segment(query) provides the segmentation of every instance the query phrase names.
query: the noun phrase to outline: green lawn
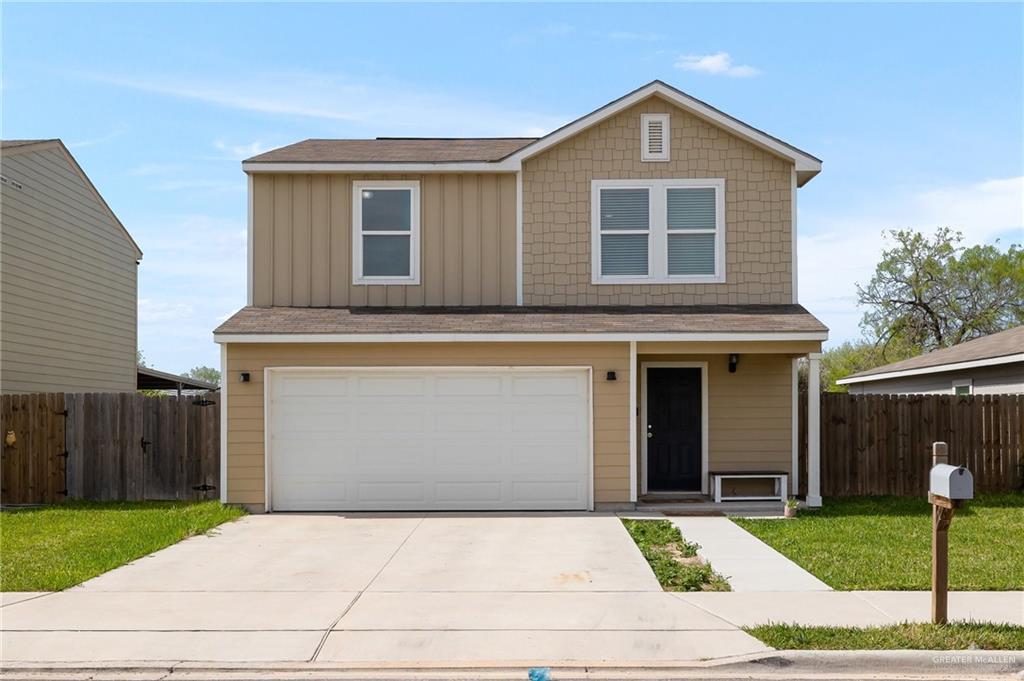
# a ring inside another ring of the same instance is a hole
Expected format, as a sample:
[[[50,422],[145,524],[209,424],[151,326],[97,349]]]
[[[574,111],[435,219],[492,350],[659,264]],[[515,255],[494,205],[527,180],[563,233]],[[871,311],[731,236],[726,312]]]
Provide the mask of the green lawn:
[[[973,648],[988,650],[1024,650],[1024,627],[1018,626],[962,622],[943,625],[903,623],[894,625],[861,628],[843,627],[810,627],[775,624],[744,628],[748,632],[772,648],[790,650],[890,650],[901,649],[924,650],[965,650]]]
[[[819,511],[802,510],[796,519],[733,519],[740,525],[837,590],[930,590],[931,532],[931,505],[924,499],[888,497],[827,498]],[[950,588],[956,590],[1024,590],[1024,493],[984,495],[958,510],[949,531],[950,559]]]
[[[624,525],[650,566],[662,587],[668,591],[730,591],[728,583],[697,556],[699,546],[684,539],[676,526],[667,520],[645,520],[621,519]]]
[[[43,591],[62,590],[193,535],[204,533],[220,524],[245,515],[241,509],[223,506],[217,501],[196,502],[71,502],[51,507],[0,511],[0,591]]]

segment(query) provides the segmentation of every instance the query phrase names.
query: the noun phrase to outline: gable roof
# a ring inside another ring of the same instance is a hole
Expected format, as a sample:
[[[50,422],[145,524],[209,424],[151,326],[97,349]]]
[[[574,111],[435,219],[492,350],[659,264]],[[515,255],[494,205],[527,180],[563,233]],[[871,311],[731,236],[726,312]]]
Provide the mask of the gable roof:
[[[821,171],[821,160],[802,150],[739,120],[659,80],[655,80],[539,138],[379,138],[375,140],[309,140],[243,160],[243,170],[247,172],[327,172],[387,170],[409,172],[446,170],[468,172],[511,172],[519,170],[523,161],[563,141],[648,98],[656,96],[777,156],[793,162],[797,173],[797,184],[802,186]]]
[[[975,367],[1024,362],[1024,325],[915,357],[854,374],[836,382],[844,385],[928,373],[935,373]]]
[[[60,150],[73,170],[80,176],[86,187],[94,196],[104,210],[119,228],[135,250],[137,260],[141,260],[143,254],[137,243],[110,207],[68,149],[59,138],[39,140],[0,140],[0,149],[4,156],[41,151],[55,148]]]

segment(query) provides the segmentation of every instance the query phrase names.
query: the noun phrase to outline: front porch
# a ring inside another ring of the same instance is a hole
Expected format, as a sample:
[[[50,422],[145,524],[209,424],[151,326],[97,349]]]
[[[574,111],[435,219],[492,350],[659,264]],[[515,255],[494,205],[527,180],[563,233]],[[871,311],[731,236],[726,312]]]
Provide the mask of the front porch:
[[[805,505],[821,506],[819,478],[818,398],[820,375],[820,341],[744,341],[731,342],[630,342],[630,413],[631,501],[640,509],[690,514],[721,513],[732,515],[781,515],[782,499],[767,500],[763,497],[798,496],[803,480]],[[803,357],[809,362],[808,451],[806,470],[801,470],[799,458],[798,364]],[[719,481],[723,502],[714,503],[715,485],[711,472],[726,474]],[[755,477],[731,476],[735,474],[759,474]],[[778,487],[784,479],[786,490]]]

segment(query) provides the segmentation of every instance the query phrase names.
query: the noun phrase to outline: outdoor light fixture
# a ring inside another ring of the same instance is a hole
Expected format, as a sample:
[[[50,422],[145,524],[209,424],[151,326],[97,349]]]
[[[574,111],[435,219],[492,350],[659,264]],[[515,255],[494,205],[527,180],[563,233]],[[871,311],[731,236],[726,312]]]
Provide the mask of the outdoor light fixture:
[[[739,355],[734,353],[729,355],[728,362],[728,369],[729,373],[735,373],[736,371],[739,359]]]
[[[245,383],[251,382],[250,381],[250,373],[248,372],[241,372],[240,375],[240,382]]]
[[[614,371],[608,371],[606,374],[606,380],[611,381],[616,381],[617,379],[616,372]]]

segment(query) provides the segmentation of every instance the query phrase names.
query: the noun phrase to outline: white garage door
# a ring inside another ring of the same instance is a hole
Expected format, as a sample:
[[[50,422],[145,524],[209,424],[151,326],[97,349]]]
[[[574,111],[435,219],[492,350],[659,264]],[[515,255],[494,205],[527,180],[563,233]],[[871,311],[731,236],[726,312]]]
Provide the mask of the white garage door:
[[[589,372],[577,369],[478,368],[419,368],[396,370],[367,369],[277,370],[270,372],[269,436],[270,440],[270,503],[273,510],[479,510],[520,509],[553,510],[587,509],[589,494]]]

